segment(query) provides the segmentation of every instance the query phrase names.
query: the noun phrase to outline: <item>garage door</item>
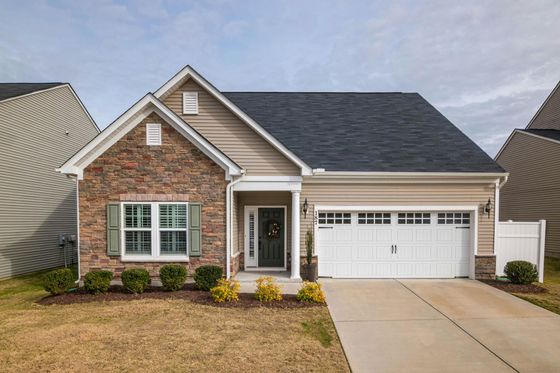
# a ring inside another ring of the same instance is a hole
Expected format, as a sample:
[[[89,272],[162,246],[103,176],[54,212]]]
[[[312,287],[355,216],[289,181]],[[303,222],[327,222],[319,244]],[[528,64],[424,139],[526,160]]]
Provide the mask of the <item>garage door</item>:
[[[406,212],[370,212],[318,211],[318,224],[317,249],[319,267],[319,276],[345,278],[442,278],[465,277],[469,276],[469,260],[471,249],[470,212],[432,212],[428,211]]]

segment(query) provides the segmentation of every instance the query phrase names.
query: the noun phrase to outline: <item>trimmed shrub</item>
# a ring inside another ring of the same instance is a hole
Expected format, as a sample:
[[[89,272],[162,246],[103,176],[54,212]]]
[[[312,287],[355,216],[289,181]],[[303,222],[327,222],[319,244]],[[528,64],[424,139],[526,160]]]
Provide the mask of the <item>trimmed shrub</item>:
[[[216,303],[229,302],[234,302],[238,301],[239,297],[240,287],[240,282],[233,280],[219,279],[217,282],[217,286],[213,287],[210,291],[211,295],[213,299]]]
[[[257,288],[255,295],[256,299],[262,302],[281,301],[282,297],[280,286],[276,284],[272,277],[261,277],[256,280]]]
[[[172,291],[176,291],[182,288],[186,280],[187,276],[187,271],[186,267],[181,265],[175,264],[168,264],[161,267],[159,275],[162,285],[165,290]]]
[[[105,293],[109,290],[110,283],[113,278],[113,272],[106,270],[96,270],[87,273],[84,277],[84,289],[90,293],[95,294]]]
[[[213,265],[203,265],[196,269],[193,277],[197,288],[201,290],[208,291],[213,288],[217,286],[218,280],[222,278],[223,274],[223,270],[221,267]]]
[[[43,279],[43,283],[44,289],[53,295],[57,295],[65,293],[69,289],[73,286],[75,281],[73,271],[69,268],[64,268],[51,271],[45,274]]]
[[[321,285],[315,282],[309,282],[305,281],[296,296],[296,299],[301,302],[324,303],[325,301],[325,295],[322,289]]]
[[[148,271],[144,269],[129,269],[123,271],[121,275],[123,286],[126,291],[134,294],[143,293],[148,286],[151,282],[151,280]]]
[[[536,265],[526,261],[511,261],[506,264],[504,268],[504,272],[506,276],[512,283],[517,284],[530,284],[538,280],[538,273]]]

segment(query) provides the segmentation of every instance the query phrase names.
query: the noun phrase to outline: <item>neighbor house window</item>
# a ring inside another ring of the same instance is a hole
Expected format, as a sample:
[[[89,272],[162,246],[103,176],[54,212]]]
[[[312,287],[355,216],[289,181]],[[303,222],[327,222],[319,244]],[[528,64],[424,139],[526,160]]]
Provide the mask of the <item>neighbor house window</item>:
[[[123,236],[124,256],[142,257],[142,259],[156,259],[160,257],[170,258],[175,257],[184,257],[188,256],[187,239],[188,224],[187,203],[151,202],[149,203],[123,203]]]

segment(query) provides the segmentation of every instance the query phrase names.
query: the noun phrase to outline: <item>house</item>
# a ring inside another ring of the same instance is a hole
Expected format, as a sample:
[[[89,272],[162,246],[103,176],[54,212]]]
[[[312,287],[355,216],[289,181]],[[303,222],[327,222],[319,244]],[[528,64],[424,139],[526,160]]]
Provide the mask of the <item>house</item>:
[[[55,172],[55,168],[84,146],[98,134],[99,130],[71,86],[66,83],[0,83],[0,279],[39,270],[61,266],[72,261],[72,250],[77,232],[76,182],[65,176]]]
[[[531,221],[546,220],[545,256],[560,257],[560,108],[560,81],[528,124],[525,129],[515,129],[495,157],[496,162],[511,174],[508,183],[503,189],[500,207],[500,216],[502,220],[516,220]]]
[[[310,230],[313,234],[320,276],[376,278],[391,277],[487,277],[495,274],[494,240],[496,197],[507,173],[417,93],[221,92],[188,65],[155,91],[144,96],[62,166],[59,171],[79,179],[81,274],[104,267],[118,273],[129,267],[145,267],[156,277],[159,266],[167,262],[186,263],[190,271],[202,264],[223,265],[228,277],[240,271],[289,271],[292,278],[300,278],[300,267],[306,252],[305,235]]]

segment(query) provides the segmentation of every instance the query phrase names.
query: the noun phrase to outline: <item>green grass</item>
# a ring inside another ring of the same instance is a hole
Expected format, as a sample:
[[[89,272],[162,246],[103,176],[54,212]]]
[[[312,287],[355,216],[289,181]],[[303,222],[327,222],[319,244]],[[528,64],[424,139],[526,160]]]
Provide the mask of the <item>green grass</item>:
[[[319,319],[302,322],[302,326],[305,333],[309,335],[319,341],[323,347],[329,347],[332,345],[333,337],[330,330],[329,326],[332,322],[325,320]]]
[[[535,294],[524,294],[514,293],[514,295],[531,303],[560,315],[560,259],[550,257],[546,257],[545,260],[544,283],[538,285],[547,288],[548,292]]]

